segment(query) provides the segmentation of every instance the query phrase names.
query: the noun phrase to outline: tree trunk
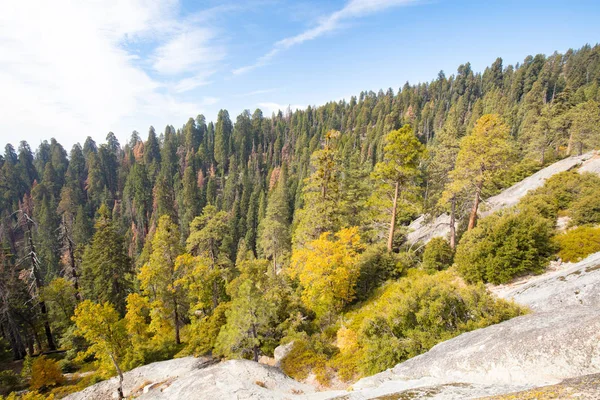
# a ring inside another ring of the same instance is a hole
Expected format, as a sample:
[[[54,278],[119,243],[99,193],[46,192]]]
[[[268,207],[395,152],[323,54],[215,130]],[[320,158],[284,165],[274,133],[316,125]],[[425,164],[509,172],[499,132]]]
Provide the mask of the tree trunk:
[[[124,399],[123,386],[123,373],[115,359],[113,354],[110,354],[111,359],[114,365],[119,377],[118,395],[118,399]]]
[[[395,186],[395,190],[393,203],[391,220],[388,240],[387,247],[388,252],[392,251],[396,219],[397,203],[399,192],[399,182],[396,182]]]
[[[34,279],[34,282],[37,292],[38,297],[43,286],[43,285],[38,266],[37,254],[35,248],[32,237],[31,220],[28,215],[26,216],[27,220],[28,236],[29,247],[30,254],[29,254],[32,265],[32,271]],[[44,301],[40,299],[39,304],[44,321],[44,329],[48,343],[48,347],[50,351],[56,350],[56,347],[48,319],[48,315],[46,305]]]
[[[178,305],[176,301],[175,300],[174,307],[174,311],[175,335],[176,343],[177,345],[181,344],[180,335],[179,318]]]
[[[456,244],[456,236],[455,219],[456,197],[452,195],[451,202],[450,223],[450,246],[452,250],[455,250]]]
[[[472,230],[475,226],[476,225],[478,208],[480,201],[480,197],[483,183],[479,182],[477,185],[474,201],[469,220],[468,227],[468,231]]]
[[[254,345],[253,348],[253,358],[255,362],[258,362],[259,358],[259,349],[257,345]],[[252,334],[255,341],[257,340],[258,336],[256,330],[256,326],[254,323],[252,326]]]

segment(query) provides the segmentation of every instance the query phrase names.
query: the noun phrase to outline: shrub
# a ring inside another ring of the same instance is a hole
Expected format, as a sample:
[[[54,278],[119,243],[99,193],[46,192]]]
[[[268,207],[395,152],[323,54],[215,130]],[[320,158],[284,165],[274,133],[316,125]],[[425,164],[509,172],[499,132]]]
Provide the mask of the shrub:
[[[373,298],[359,309],[345,315],[346,327],[343,336],[348,339],[356,336],[357,345],[348,352],[355,355],[355,366],[362,375],[374,374],[391,367],[398,363],[427,351],[436,344],[467,331],[480,328],[503,321],[524,313],[523,309],[512,303],[496,299],[488,293],[483,285],[465,285],[449,270],[430,275],[418,270],[414,270],[406,277],[396,282],[390,282],[379,290]],[[342,347],[341,354],[346,353]]]
[[[590,254],[600,251],[600,228],[596,227],[578,227],[555,237],[555,240],[559,248],[558,256],[565,262],[576,262],[584,258]]]
[[[422,264],[421,265],[424,270],[430,273],[445,270],[452,264],[454,253],[448,242],[444,238],[437,237],[430,240],[424,248]]]
[[[0,371],[0,395],[5,395],[17,389],[21,382],[20,377],[14,371],[10,370]]]
[[[332,346],[328,344],[328,340],[317,334],[310,337],[306,336],[294,339],[294,344],[291,350],[281,361],[281,368],[286,374],[295,379],[300,380],[306,379],[311,372],[315,374],[318,382],[325,385],[328,384],[331,378],[331,372],[328,366],[328,360],[335,350]]]
[[[478,226],[464,235],[458,246],[455,258],[455,263],[460,274],[469,282],[490,282],[496,284],[505,283],[518,276],[528,273],[541,273],[556,249],[551,239],[553,231],[553,223],[530,209],[519,212],[513,208],[504,212],[497,213],[480,220]]]
[[[53,360],[42,355],[33,361],[31,369],[31,378],[30,387],[34,390],[43,390],[60,385],[64,382],[64,377],[58,364]]]
[[[399,276],[403,271],[404,266],[399,261],[399,255],[388,251],[384,245],[374,245],[368,247],[360,256],[358,263],[360,271],[359,277],[356,286],[356,294],[357,300],[364,300],[372,293],[374,289],[378,287],[390,278]]]
[[[576,201],[582,197],[594,192],[600,193],[600,177],[591,173],[586,173],[580,174],[575,171],[566,171],[554,175],[545,182],[544,186],[528,193],[520,202],[520,206],[536,201],[536,197],[544,196],[544,201],[551,202],[553,208],[557,210],[566,210],[570,208],[572,203]]]
[[[570,212],[572,220],[571,221],[572,225],[596,224],[600,222],[600,191],[597,191],[582,197],[572,204]]]

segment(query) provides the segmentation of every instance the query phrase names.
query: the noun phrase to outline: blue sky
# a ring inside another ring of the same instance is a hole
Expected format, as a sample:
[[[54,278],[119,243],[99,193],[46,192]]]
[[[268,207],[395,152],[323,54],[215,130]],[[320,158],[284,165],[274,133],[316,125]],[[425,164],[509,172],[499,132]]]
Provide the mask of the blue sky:
[[[279,108],[302,108],[356,95],[362,90],[397,89],[407,82],[431,81],[441,69],[450,76],[461,63],[469,61],[475,71],[481,71],[500,55],[506,64],[520,62],[527,54],[561,52],[600,40],[600,2],[588,0],[552,1],[353,0],[323,1],[249,0],[244,2],[172,0],[39,1],[5,3],[0,18],[0,106],[1,145],[26,139],[35,149],[41,140],[55,137],[68,148],[89,135],[101,143],[108,132],[112,130],[123,143],[135,128],[144,138],[151,124],[161,133],[167,123],[179,128],[190,117],[202,113],[210,120],[214,120],[219,109],[227,108],[233,121],[242,110],[261,108],[267,116]]]

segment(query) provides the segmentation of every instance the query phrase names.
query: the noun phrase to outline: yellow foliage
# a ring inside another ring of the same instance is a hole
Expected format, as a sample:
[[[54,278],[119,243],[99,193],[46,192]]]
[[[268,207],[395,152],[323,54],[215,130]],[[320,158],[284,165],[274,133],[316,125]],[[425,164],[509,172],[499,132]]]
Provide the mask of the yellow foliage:
[[[32,366],[30,387],[34,390],[41,390],[60,385],[64,382],[64,377],[58,364],[53,360],[42,355],[34,360]]]
[[[302,300],[306,306],[315,311],[319,317],[331,312],[336,313],[341,311],[345,305],[355,298],[355,286],[360,273],[358,262],[359,252],[363,249],[357,227],[343,229],[334,235],[336,239],[332,240],[329,232],[324,233],[317,239],[309,243],[303,248],[294,251],[292,258],[292,263],[289,273],[292,277],[297,277],[303,287]]]
[[[340,350],[340,352],[344,353],[348,353],[353,351],[357,348],[358,344],[358,336],[357,332],[351,329],[347,328],[343,326],[337,332],[337,346]]]

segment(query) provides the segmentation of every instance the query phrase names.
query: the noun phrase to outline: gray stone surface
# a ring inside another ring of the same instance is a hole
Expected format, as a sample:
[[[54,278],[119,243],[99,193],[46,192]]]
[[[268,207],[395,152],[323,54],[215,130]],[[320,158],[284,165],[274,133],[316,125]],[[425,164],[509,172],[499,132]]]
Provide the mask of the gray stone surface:
[[[562,264],[561,269],[510,284],[490,288],[491,291],[501,298],[510,299],[529,307],[534,311],[557,311],[569,306],[579,305],[600,307],[600,252],[591,255],[577,263],[568,263]]]
[[[590,152],[580,156],[572,156],[559,161],[541,170],[527,178],[505,190],[499,194],[486,200],[483,204],[480,211],[480,216],[485,216],[497,211],[517,204],[520,199],[529,191],[542,186],[548,178],[558,173],[566,171],[581,165],[580,171],[600,173],[600,156],[594,152]],[[434,220],[430,222],[426,222],[424,216],[420,216],[409,225],[407,239],[408,243],[412,244],[421,241],[425,243],[435,237],[447,237],[450,232],[450,218],[448,214],[442,214]]]

